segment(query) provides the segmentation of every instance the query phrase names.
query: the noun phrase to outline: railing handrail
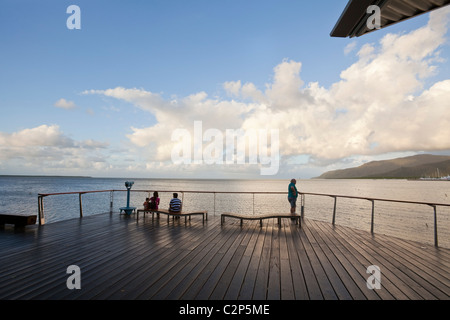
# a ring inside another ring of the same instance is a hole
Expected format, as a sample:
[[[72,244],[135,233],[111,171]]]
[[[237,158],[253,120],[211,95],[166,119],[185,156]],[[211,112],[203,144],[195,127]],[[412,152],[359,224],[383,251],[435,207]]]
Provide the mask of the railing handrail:
[[[375,201],[392,202],[432,206],[434,210],[434,240],[435,246],[438,246],[437,213],[436,208],[441,206],[450,207],[450,203],[442,203],[419,201],[400,200],[392,199],[355,196],[331,194],[304,192],[299,192],[301,203],[301,216],[303,219],[304,213],[305,195],[333,197],[334,199],[334,206],[332,220],[332,224],[334,225],[335,221],[337,198],[345,198],[372,201],[371,231],[373,234],[374,226],[374,205]],[[81,218],[83,215],[81,195],[91,193],[110,192],[110,212],[112,212],[112,200],[114,192],[123,192],[128,190],[120,189],[112,189],[108,190],[78,191],[69,192],[51,193],[38,193],[38,202],[39,224],[44,224],[43,199],[45,197],[55,195],[79,194],[80,216]],[[215,194],[253,194],[253,198],[255,194],[283,194],[287,195],[287,192],[275,191],[213,191],[191,190],[175,190],[156,190],[160,193],[169,193],[178,192],[183,194],[188,193],[201,193],[214,194],[214,212],[215,210]],[[155,191],[154,189],[150,190],[145,189],[139,190],[134,189],[130,192],[145,192],[149,193]],[[254,210],[254,197],[253,199],[253,212]]]
[[[227,194],[225,193],[246,194],[287,194],[287,192],[262,192],[254,191],[256,192],[242,191],[212,191],[190,190],[152,190],[142,189],[138,190],[134,189],[130,189],[131,192],[150,192],[157,191],[160,193],[171,193],[175,192],[192,193],[222,193]],[[118,189],[111,189],[109,190],[83,191],[66,192],[56,193],[38,193],[38,197],[39,196],[62,195],[69,194],[82,194],[98,192],[123,192],[128,190]]]
[[[333,194],[319,193],[303,192],[299,191],[299,195],[311,195],[344,198],[358,199],[372,201],[377,201],[392,202],[414,204],[419,204],[433,206],[446,206],[450,207],[450,203],[440,203],[420,201],[400,200],[394,199],[378,198],[358,196],[354,196]],[[287,192],[275,191],[212,191],[190,190],[157,190],[160,193],[171,193],[175,192],[186,193],[208,193],[215,194],[213,193],[232,194],[287,194]],[[81,191],[66,192],[56,193],[38,193],[38,196],[42,196],[42,197],[54,195],[82,194],[92,193],[109,192],[125,192],[128,190],[120,189],[109,189],[107,190]],[[139,189],[132,189],[131,192],[152,192],[156,190]]]
[[[78,191],[68,192],[50,193],[38,193],[38,197],[40,196],[42,197],[54,195],[60,195],[77,194],[96,193],[103,192],[120,191],[118,190],[94,190],[92,191]],[[122,189],[121,191],[123,191]],[[125,189],[124,191],[126,191]]]
[[[334,197],[345,198],[358,199],[372,201],[378,201],[393,202],[402,203],[415,204],[419,204],[433,206],[446,206],[450,207],[450,202],[449,204],[443,203],[427,202],[419,201],[399,200],[393,199],[379,198],[365,197],[357,196],[339,195],[331,194],[315,193],[303,192],[299,192],[299,194],[311,195],[324,196]]]

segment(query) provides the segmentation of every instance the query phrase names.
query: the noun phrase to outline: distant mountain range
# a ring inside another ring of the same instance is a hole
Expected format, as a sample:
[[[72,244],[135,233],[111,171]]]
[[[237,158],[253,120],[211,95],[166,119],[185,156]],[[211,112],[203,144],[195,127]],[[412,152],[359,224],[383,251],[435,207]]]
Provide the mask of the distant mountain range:
[[[358,167],[331,171],[326,172],[316,178],[325,179],[346,179],[369,178],[378,178],[415,179],[431,177],[431,178],[450,175],[450,156],[442,156],[427,154],[418,155],[388,160],[375,161],[369,162]]]

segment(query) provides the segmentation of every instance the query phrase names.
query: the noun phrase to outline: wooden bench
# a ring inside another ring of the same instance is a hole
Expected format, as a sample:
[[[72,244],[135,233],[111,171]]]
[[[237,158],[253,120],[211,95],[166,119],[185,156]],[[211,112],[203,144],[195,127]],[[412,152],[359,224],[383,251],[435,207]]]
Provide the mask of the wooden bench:
[[[222,214],[221,215],[221,222],[222,226],[225,221],[225,217],[229,217],[233,218],[240,219],[241,225],[242,227],[243,221],[244,220],[260,220],[260,226],[262,226],[262,220],[265,219],[276,218],[278,221],[278,225],[281,226],[281,219],[287,219],[287,218],[296,220],[295,221],[295,223],[301,227],[301,216],[297,214],[294,215],[289,213],[282,213],[260,214],[254,214],[254,215],[234,213],[227,212]]]
[[[37,219],[37,215],[18,215],[4,214],[0,214],[0,225],[9,224],[14,224],[16,228],[17,227],[23,227],[27,225],[33,225],[36,223]]]
[[[180,217],[184,216],[185,218],[185,222],[187,222],[187,218],[188,216],[190,221],[192,215],[202,215],[203,220],[203,224],[206,218],[206,221],[208,216],[208,211],[204,211],[180,212],[176,212],[168,210],[162,209],[156,209],[158,210],[152,209],[139,209],[135,212],[137,212],[137,219],[139,219],[139,214],[141,211],[144,215],[145,218],[145,213],[151,213],[152,215],[152,220],[153,218],[155,213],[160,214],[166,214],[168,218],[168,222],[169,222],[169,218],[170,216],[175,217]]]

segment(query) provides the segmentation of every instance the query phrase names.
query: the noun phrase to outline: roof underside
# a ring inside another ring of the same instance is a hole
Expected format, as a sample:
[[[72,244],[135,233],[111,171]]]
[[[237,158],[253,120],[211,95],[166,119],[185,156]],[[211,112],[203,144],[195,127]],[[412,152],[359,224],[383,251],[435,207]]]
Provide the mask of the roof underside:
[[[368,29],[366,22],[374,14],[366,12],[368,7],[372,5],[377,5],[381,10],[380,28],[384,28],[388,26],[422,14],[450,4],[450,0],[350,0],[340,17],[330,35],[333,37],[358,37],[377,29]]]

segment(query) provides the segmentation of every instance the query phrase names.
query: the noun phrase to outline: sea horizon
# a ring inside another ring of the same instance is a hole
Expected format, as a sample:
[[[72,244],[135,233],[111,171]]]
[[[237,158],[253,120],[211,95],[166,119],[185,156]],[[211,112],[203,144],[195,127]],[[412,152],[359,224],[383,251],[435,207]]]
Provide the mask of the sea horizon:
[[[21,177],[54,178],[74,178],[97,179],[121,179],[152,180],[208,180],[241,181],[251,181],[258,180],[262,181],[266,180],[271,181],[290,181],[291,179],[302,180],[322,180],[326,181],[335,180],[417,180],[417,181],[421,179],[413,179],[406,177],[391,177],[393,178],[385,177],[366,177],[344,178],[321,178],[317,177],[305,178],[298,177],[286,178],[270,178],[267,176],[262,177],[244,178],[226,178],[220,177],[212,178],[200,177],[196,178],[188,177],[178,177],[180,178],[172,177],[121,177],[96,176],[74,175],[50,175],[28,174],[0,174],[0,177]],[[440,181],[439,179],[434,181]]]

